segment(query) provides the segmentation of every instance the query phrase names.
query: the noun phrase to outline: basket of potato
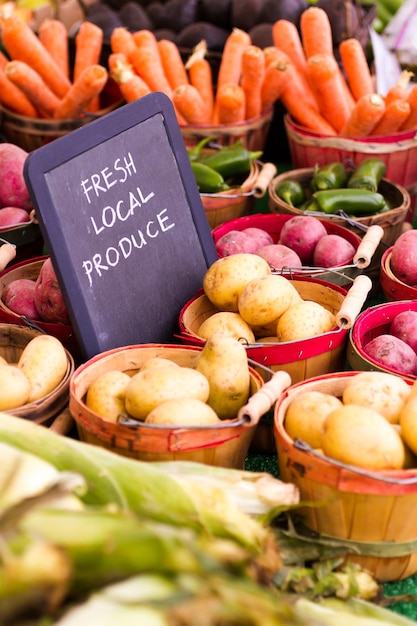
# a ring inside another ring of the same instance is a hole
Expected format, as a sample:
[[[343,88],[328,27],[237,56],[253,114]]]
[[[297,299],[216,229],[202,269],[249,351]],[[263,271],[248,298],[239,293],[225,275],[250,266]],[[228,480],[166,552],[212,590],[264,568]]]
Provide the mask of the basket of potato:
[[[0,411],[6,411],[16,416],[32,420],[43,425],[49,425],[54,418],[68,405],[69,387],[69,380],[74,370],[74,359],[57,337],[43,333],[34,329],[22,328],[13,324],[0,324]]]
[[[248,357],[257,363],[274,371],[284,371],[289,374],[293,383],[313,376],[343,369],[345,361],[348,331],[361,307],[371,286],[371,280],[365,275],[358,275],[349,291],[337,285],[311,277],[288,277],[273,273],[267,261],[258,255],[247,253],[241,253],[220,258],[211,265],[203,278],[203,289],[185,304],[179,315],[180,337],[185,344],[202,346],[212,334],[220,332],[232,335],[246,346]]]
[[[359,372],[355,370],[316,377],[288,387],[274,406],[274,433],[280,473],[283,480],[296,484],[300,491],[301,508],[291,512],[291,520],[302,537],[313,536],[336,549],[338,557],[367,569],[380,582],[399,580],[415,574],[417,570],[416,531],[413,514],[417,501],[417,431],[415,417],[417,409],[417,385],[394,374],[376,371]]]
[[[70,383],[69,410],[76,424],[80,439],[113,450],[122,455],[146,461],[187,460],[212,465],[242,469],[259,419],[272,405],[264,406],[266,395],[260,397],[256,394],[268,384],[276,398],[290,382],[289,376],[273,377],[267,382],[249,365],[245,348],[231,336],[217,335],[203,347],[159,344],[142,344],[113,349],[95,356],[77,368]],[[254,414],[257,397],[261,401],[262,407]]]

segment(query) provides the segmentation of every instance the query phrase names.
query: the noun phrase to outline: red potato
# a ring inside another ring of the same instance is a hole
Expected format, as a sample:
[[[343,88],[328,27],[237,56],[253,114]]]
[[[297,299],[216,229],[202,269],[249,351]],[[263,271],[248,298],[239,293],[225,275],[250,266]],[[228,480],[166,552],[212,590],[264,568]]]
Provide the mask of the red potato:
[[[297,215],[286,222],[281,230],[279,243],[287,246],[296,252],[304,265],[311,265],[313,261],[314,250],[319,240],[327,234],[325,226],[316,217],[305,215]]]
[[[5,142],[0,144],[0,208],[11,206],[21,208],[29,211],[33,208],[29,193],[23,174],[23,168],[28,154],[25,150],[14,144]]]
[[[356,251],[355,247],[351,243],[341,236],[336,234],[325,234],[317,243],[314,250],[313,259],[314,266],[327,268],[343,266],[352,263],[353,257]]]
[[[401,281],[410,286],[417,286],[417,230],[413,229],[404,232],[397,238],[392,248],[391,261],[391,269],[395,276]]]
[[[44,261],[37,279],[34,294],[35,305],[38,311],[40,320],[46,322],[70,324],[70,318],[63,295],[61,290],[50,257]]]
[[[377,336],[364,346],[364,352],[382,366],[390,369],[401,374],[410,375],[417,375],[417,355],[411,347],[402,340],[388,333]]]
[[[285,267],[290,268],[302,268],[302,263],[300,258],[296,252],[283,244],[269,244],[259,249],[256,254],[260,256],[266,260],[272,269],[281,269]]]
[[[405,310],[396,315],[391,324],[389,333],[402,340],[406,343],[417,353],[417,311],[413,310]]]
[[[5,207],[0,209],[0,228],[10,227],[15,225],[22,224],[30,222],[30,218],[28,212],[24,209],[17,207]]]
[[[224,257],[240,253],[254,253],[255,251],[254,247],[249,237],[243,232],[245,231],[231,230],[220,238],[216,243],[216,249],[219,257]]]
[[[22,315],[27,317],[32,320],[39,320],[39,315],[35,304],[34,295],[36,283],[33,279],[21,278],[10,282],[3,291],[2,296],[2,302],[12,311],[18,315]]]
[[[249,236],[251,240],[256,251],[263,246],[268,245],[274,243],[273,237],[266,231],[260,228],[254,227],[248,227],[244,229],[245,235]]]

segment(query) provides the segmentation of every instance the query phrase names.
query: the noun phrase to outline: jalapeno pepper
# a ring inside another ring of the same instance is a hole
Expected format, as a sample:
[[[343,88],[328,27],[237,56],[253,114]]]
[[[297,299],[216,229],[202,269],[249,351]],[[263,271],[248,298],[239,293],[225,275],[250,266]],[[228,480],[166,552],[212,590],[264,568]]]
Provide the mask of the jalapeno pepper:
[[[201,162],[210,167],[222,175],[224,180],[242,174],[249,173],[252,162],[258,159],[262,156],[262,151],[250,151],[239,141],[232,145],[223,147],[211,154],[202,158]]]
[[[215,193],[229,189],[229,186],[225,182],[223,176],[219,173],[205,164],[197,161],[191,162],[191,166],[198,188],[201,193]]]
[[[193,147],[187,149],[188,156],[190,161],[196,161],[200,159],[201,157],[201,152],[204,147],[211,141],[212,141],[216,138],[210,136],[202,139]]]
[[[384,196],[377,192],[373,192],[367,189],[345,189],[327,190],[319,191],[312,193],[312,204],[311,209],[323,212],[327,214],[333,214],[342,209],[346,214],[358,216],[369,215],[380,212],[386,207],[386,202]]]
[[[351,175],[347,184],[347,188],[361,188],[376,192],[378,190],[379,184],[386,171],[386,164],[380,158],[369,157],[371,158],[366,159],[359,163]]]
[[[305,199],[305,194],[304,190],[302,186],[298,181],[290,180],[286,180],[279,183],[276,188],[275,191],[278,197],[291,206],[295,207],[299,207],[303,203]]]
[[[311,183],[311,187],[313,191],[342,188],[346,186],[349,177],[346,168],[342,162],[331,162],[315,169]]]

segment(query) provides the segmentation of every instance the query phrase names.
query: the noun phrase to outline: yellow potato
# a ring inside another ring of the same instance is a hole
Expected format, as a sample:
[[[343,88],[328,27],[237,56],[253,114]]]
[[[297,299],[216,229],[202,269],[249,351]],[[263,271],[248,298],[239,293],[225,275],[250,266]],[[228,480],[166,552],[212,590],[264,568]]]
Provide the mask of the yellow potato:
[[[313,448],[319,448],[321,444],[322,431],[324,422],[329,413],[342,405],[341,400],[333,395],[313,390],[309,390],[300,393],[293,398],[286,412],[284,426],[288,434],[293,440],[299,439],[307,443]]]
[[[401,430],[401,434],[403,439],[412,452],[417,455],[417,421],[416,417],[417,413],[417,396],[412,396],[404,405],[400,412],[399,419],[399,423]]]
[[[215,307],[222,311],[227,311],[238,312],[238,299],[244,287],[253,279],[271,274],[271,269],[267,261],[255,254],[243,253],[239,253],[217,259],[208,269],[203,278],[203,289],[205,294]]]
[[[152,410],[145,419],[145,423],[173,426],[208,425],[221,422],[214,410],[205,403],[195,398],[176,398],[162,403]]]
[[[394,424],[399,422],[400,412],[411,391],[411,387],[401,378],[393,374],[376,371],[366,371],[358,374],[349,379],[343,391],[343,400],[344,404],[354,404],[371,408],[381,414],[390,422]]]
[[[21,406],[27,403],[29,399],[31,389],[30,382],[23,372],[23,371],[12,365],[6,365],[0,365],[0,411],[7,411]]]
[[[383,416],[371,408],[350,404],[332,411],[327,417],[323,425],[323,432],[321,440],[321,446],[325,455],[342,462],[366,469],[375,470],[400,469],[404,466],[405,458],[405,451],[403,442],[399,434]]]
[[[127,412],[134,418],[142,420],[157,406],[163,402],[176,398],[185,397],[192,397],[206,402],[209,396],[209,382],[203,374],[192,368],[180,366],[176,368],[166,367],[149,368],[134,375],[130,380],[126,389],[125,404]]]
[[[244,339],[247,343],[252,343],[256,340],[253,331],[247,323],[238,313],[225,311],[221,311],[212,315],[201,324],[198,330],[198,336],[204,339],[208,339],[212,334],[219,333],[229,335],[237,339]]]
[[[4,357],[0,355],[0,365],[9,365],[9,363]]]
[[[45,396],[50,393],[57,387],[64,377],[68,368],[68,360],[66,352],[61,342],[53,336],[44,334],[34,337],[25,347],[18,361],[17,367],[22,370],[28,379],[31,385],[31,391],[28,402],[32,402]]]
[[[180,367],[177,363],[167,358],[161,357],[152,357],[143,363],[141,367],[140,366],[140,371],[144,371],[146,369],[156,367]]]
[[[283,313],[278,320],[277,327],[277,335],[280,341],[284,342],[286,341],[301,340],[322,334],[331,330],[336,324],[334,315],[322,305],[316,302],[307,300],[301,300],[292,306]]]
[[[238,299],[238,307],[240,315],[246,322],[252,326],[267,326],[276,320],[291,306],[296,290],[290,280],[283,276],[271,274],[254,279],[247,284],[242,291]]]
[[[111,370],[102,374],[89,385],[86,396],[86,404],[88,408],[102,417],[116,423],[120,415],[126,414],[125,403],[125,392],[130,379],[130,375],[118,370]]]
[[[397,430],[398,433],[401,437],[404,444],[405,454],[405,458],[403,468],[406,469],[417,469],[417,457],[415,453],[414,453],[406,442],[400,425],[399,423],[397,424],[392,424],[392,427]]]

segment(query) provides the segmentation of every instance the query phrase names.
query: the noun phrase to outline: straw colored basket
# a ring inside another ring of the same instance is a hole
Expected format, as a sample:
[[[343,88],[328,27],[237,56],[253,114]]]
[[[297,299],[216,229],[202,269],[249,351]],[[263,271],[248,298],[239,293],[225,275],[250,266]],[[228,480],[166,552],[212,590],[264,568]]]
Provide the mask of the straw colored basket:
[[[225,420],[219,425],[199,427],[168,427],[145,424],[137,420],[131,420],[127,423],[114,423],[89,410],[84,401],[88,387],[98,376],[110,370],[118,370],[134,375],[146,360],[153,357],[161,357],[171,359],[181,366],[194,367],[201,351],[200,347],[159,344],[143,344],[114,349],[95,356],[76,369],[70,383],[69,409],[76,423],[80,439],[112,450],[123,455],[146,461],[189,460],[211,465],[243,469],[247,452],[254,434],[255,426],[247,426],[241,419]],[[264,384],[262,377],[249,365],[252,396],[262,388]]]
[[[61,412],[68,403],[69,395],[69,380],[74,371],[74,360],[70,353],[66,351],[68,362],[67,372],[61,382],[51,393],[40,399],[9,411],[8,412],[19,417],[25,418],[46,426]],[[43,334],[36,330],[27,328],[21,328],[12,324],[0,324],[0,355],[6,359],[9,363],[16,363],[26,346],[34,337]]]
[[[398,279],[394,274],[391,267],[392,246],[386,250],[382,256],[380,268],[380,285],[387,301],[410,300],[417,300],[417,288],[406,284]]]
[[[290,438],[285,429],[285,414],[292,400],[300,393],[311,390],[327,393],[340,397],[348,380],[358,372],[330,373],[289,387],[276,402],[274,412],[274,432],[280,475],[283,480],[294,484],[300,489],[300,501],[314,503],[294,512],[308,529],[316,534],[309,540],[331,540],[335,549],[340,542],[340,550],[345,551],[347,561],[356,562],[371,572],[377,580],[384,582],[402,579],[417,573],[417,531],[413,512],[417,504],[417,469],[373,472],[362,470],[333,461],[307,449]]]

